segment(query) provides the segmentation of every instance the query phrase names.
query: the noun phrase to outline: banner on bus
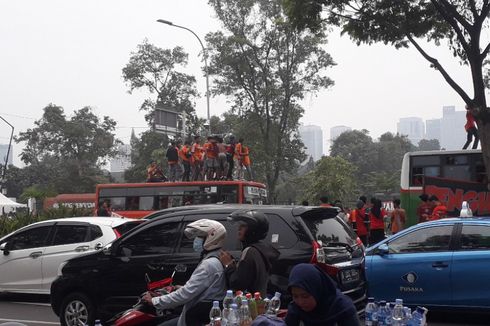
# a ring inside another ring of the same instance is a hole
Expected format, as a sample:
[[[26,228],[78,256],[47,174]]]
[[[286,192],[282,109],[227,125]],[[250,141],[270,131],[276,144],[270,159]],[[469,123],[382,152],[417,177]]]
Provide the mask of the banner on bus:
[[[424,176],[424,193],[437,196],[441,202],[445,204],[448,210],[448,214],[451,216],[459,216],[459,212],[463,201],[468,201],[474,216],[490,215],[490,191],[488,191],[486,184],[434,177]]]

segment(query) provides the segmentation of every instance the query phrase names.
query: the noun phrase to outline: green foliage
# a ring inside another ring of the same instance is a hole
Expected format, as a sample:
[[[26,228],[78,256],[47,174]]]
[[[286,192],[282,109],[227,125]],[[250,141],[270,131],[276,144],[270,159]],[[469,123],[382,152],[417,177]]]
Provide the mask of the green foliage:
[[[131,157],[132,167],[125,171],[125,180],[128,182],[144,182],[147,177],[146,173],[150,160],[154,160],[163,168],[165,167],[167,162],[165,156],[166,149],[169,143],[168,137],[165,135],[157,133],[151,130],[142,133],[140,138],[133,136],[131,140]]]
[[[96,184],[110,181],[101,168],[108,158],[115,155],[118,142],[114,133],[116,122],[112,119],[106,116],[101,119],[96,116],[89,107],[75,111],[71,118],[67,118],[62,107],[51,104],[44,109],[43,116],[34,123],[35,127],[19,134],[15,139],[18,142],[25,142],[25,146],[21,153],[21,158],[28,166],[22,169],[13,169],[7,173],[7,183],[13,186],[13,195],[18,196],[26,188],[33,185],[37,185],[39,189],[49,189],[59,193],[94,192]]]
[[[351,201],[357,197],[356,190],[358,187],[355,177],[357,170],[355,165],[340,157],[324,157],[317,162],[314,170],[308,173],[300,179],[300,183],[305,188],[301,200],[306,200],[311,204],[319,204],[319,197],[327,195],[331,201],[339,199],[343,202],[347,202]]]
[[[195,77],[176,70],[187,66],[188,54],[180,47],[176,47],[172,50],[168,49],[163,49],[151,44],[145,39],[142,44],[137,45],[137,51],[132,53],[128,63],[122,70],[123,74],[123,78],[129,87],[129,94],[138,89],[145,89],[152,93],[156,93],[156,99],[149,98],[142,103],[140,110],[147,112],[145,118],[151,126],[153,123],[155,108],[163,108],[186,113],[187,124],[192,134],[198,133],[205,122],[197,118],[194,111],[195,99],[198,95]]]
[[[54,197],[58,194],[57,193],[52,187],[44,188],[38,185],[34,185],[24,189],[20,197],[20,202],[22,202],[26,203],[29,198],[34,198],[38,200],[42,200],[48,197]]]
[[[20,228],[36,222],[40,222],[46,220],[69,217],[84,216],[93,216],[93,211],[92,209],[69,207],[62,207],[57,209],[50,209],[42,212],[38,215],[34,215],[25,213],[17,213],[15,217],[0,216],[0,238]]]
[[[244,137],[251,148],[255,171],[265,179],[273,196],[280,173],[291,171],[304,159],[303,144],[297,136],[298,122],[304,112],[300,102],[307,93],[315,93],[320,90],[331,86],[334,82],[325,75],[325,69],[335,64],[322,47],[326,40],[324,35],[294,29],[286,18],[279,0],[272,1],[266,0],[251,1],[233,0],[209,0],[210,3],[222,25],[222,31],[210,33],[206,36],[210,54],[210,73],[215,76],[213,93],[228,96],[232,105],[231,112],[239,117],[236,134]]]
[[[441,149],[440,145],[439,140],[435,139],[427,140],[428,139],[423,139],[419,142],[418,146],[418,150],[421,151],[439,150]]]

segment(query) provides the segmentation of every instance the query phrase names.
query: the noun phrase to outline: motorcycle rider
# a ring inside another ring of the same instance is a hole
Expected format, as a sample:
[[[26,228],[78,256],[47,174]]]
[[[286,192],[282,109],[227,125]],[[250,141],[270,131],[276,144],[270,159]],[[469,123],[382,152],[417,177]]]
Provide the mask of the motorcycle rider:
[[[222,300],[226,292],[226,285],[224,269],[219,259],[219,250],[223,247],[226,237],[226,228],[219,222],[207,219],[202,219],[191,223],[185,228],[184,233],[190,239],[194,239],[193,247],[195,251],[201,253],[201,261],[185,285],[173,292],[166,295],[153,297],[149,292],[142,299],[159,309],[171,309],[184,304],[180,317],[165,322],[160,325],[176,325],[180,326],[191,325],[200,325],[209,323],[209,311],[212,306],[212,301],[217,300]]]
[[[234,222],[239,222],[238,239],[242,242],[243,248],[239,261],[235,261],[231,254],[225,251],[220,251],[220,260],[224,267],[229,287],[234,290],[246,290],[251,293],[260,292],[262,297],[266,298],[267,292],[267,285],[271,270],[272,262],[278,258],[279,254],[278,250],[263,242],[267,235],[269,230],[269,225],[266,215],[262,212],[251,210],[242,210],[231,213],[228,219]]]

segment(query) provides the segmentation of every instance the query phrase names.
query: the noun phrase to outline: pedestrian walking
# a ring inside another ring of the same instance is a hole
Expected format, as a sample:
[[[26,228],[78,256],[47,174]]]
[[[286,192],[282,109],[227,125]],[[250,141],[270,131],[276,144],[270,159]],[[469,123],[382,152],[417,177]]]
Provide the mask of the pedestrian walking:
[[[471,143],[474,136],[474,139],[472,149],[477,149],[479,141],[479,137],[478,132],[473,114],[471,112],[470,108],[467,104],[466,107],[466,123],[464,127],[466,131],[467,135],[467,140],[463,147],[463,149],[467,149],[468,147]]]

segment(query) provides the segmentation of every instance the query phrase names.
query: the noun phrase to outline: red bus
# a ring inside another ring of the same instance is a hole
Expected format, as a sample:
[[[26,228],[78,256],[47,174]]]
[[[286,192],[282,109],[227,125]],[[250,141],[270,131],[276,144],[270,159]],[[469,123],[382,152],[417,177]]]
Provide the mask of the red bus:
[[[110,203],[112,211],[124,217],[139,218],[157,210],[186,205],[211,204],[218,203],[234,203],[267,204],[267,193],[266,186],[262,183],[247,181],[196,181],[194,182],[130,183],[112,184],[99,184],[96,188],[96,202],[100,206],[104,201]]]
[[[58,208],[62,206],[67,207],[87,208],[91,209],[95,208],[95,193],[78,193],[76,194],[60,194],[55,197],[49,197],[44,199],[43,204],[43,209]]]

